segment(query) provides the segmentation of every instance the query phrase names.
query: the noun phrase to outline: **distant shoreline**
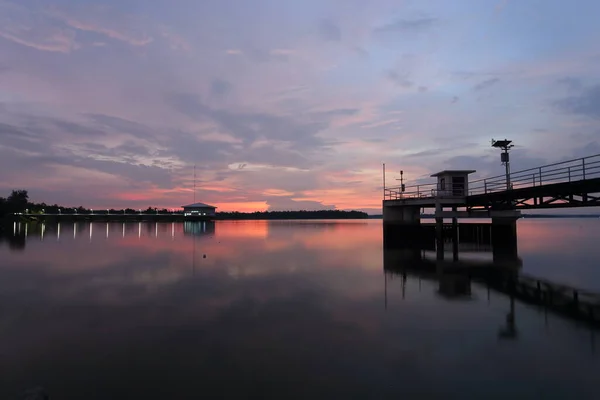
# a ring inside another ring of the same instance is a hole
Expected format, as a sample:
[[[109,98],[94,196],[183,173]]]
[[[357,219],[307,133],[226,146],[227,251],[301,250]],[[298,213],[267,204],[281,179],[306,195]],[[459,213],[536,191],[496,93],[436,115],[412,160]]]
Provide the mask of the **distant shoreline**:
[[[584,215],[579,214],[575,215],[566,215],[562,214],[558,215],[531,214],[522,214],[521,218],[526,219],[587,219],[599,219],[600,215],[596,214]],[[435,214],[421,214],[420,217],[423,218],[435,218]],[[369,215],[368,219],[381,219],[384,217],[381,215]],[[480,218],[485,218],[484,216]]]
[[[203,222],[223,220],[232,220],[236,221],[249,220],[316,220],[367,219],[368,215],[364,212],[354,211],[323,210],[319,211],[280,211],[247,213],[231,212],[221,212],[213,216],[205,215],[185,215],[181,212],[173,213],[123,213],[105,212],[67,213],[54,213],[18,215],[7,215],[1,219],[2,225],[15,222],[99,222]]]

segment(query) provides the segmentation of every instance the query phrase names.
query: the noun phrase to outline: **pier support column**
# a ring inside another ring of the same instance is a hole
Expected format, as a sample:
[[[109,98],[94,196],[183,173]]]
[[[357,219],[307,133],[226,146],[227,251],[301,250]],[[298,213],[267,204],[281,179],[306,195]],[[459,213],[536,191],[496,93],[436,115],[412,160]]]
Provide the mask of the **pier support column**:
[[[439,200],[436,204],[435,212],[436,230],[436,256],[437,260],[444,260],[444,249],[443,226],[443,218],[442,216],[443,208]]]
[[[459,261],[459,247],[458,226],[458,218],[453,216],[452,221],[452,234],[453,256],[453,261],[455,262]],[[457,211],[457,207],[453,207],[452,210],[455,214]]]
[[[421,230],[420,217],[420,207],[416,206],[405,206],[401,205],[387,206],[384,201],[383,208],[383,220],[384,248],[389,249],[393,249],[405,253],[402,257],[406,260],[420,260],[421,256],[421,250],[423,247],[423,235]]]
[[[492,227],[491,236],[494,262],[507,262],[512,263],[518,260],[517,237],[517,217],[496,217],[492,219]]]

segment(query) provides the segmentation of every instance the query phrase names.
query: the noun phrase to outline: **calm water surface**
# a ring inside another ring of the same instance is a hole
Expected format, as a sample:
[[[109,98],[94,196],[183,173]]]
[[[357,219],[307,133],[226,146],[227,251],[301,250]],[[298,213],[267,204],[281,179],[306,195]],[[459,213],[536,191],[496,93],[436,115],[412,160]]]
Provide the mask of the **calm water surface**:
[[[451,300],[438,294],[438,283],[409,275],[405,283],[398,277],[383,277],[382,221],[251,221],[208,224],[69,224],[38,226],[18,227],[0,242],[0,399],[10,399],[28,387],[44,386],[53,399],[214,398],[508,398],[600,398],[600,332],[529,305],[516,302],[516,338],[500,338],[511,301],[504,295],[473,284],[470,300]],[[524,272],[600,292],[600,220],[519,220],[519,252]]]

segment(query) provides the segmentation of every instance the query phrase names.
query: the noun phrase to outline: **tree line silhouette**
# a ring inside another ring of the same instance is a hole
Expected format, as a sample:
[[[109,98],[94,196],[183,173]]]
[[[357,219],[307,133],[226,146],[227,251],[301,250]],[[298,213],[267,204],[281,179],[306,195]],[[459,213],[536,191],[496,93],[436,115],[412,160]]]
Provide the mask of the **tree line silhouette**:
[[[228,220],[273,219],[364,219],[368,218],[368,214],[363,212],[357,211],[325,210],[310,211],[303,210],[299,211],[270,211],[246,213],[234,212],[221,212],[217,213],[218,219]]]

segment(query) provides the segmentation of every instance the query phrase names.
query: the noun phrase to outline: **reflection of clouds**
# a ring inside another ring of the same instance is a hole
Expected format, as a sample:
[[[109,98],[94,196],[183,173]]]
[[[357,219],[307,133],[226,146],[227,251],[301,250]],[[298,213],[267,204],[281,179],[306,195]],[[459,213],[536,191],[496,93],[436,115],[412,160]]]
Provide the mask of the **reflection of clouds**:
[[[526,308],[518,310],[521,319],[540,322],[532,334],[522,336],[529,353],[523,356],[523,346],[497,347],[496,327],[506,310],[506,298],[494,294],[491,304],[479,301],[456,305],[434,295],[438,283],[408,278],[406,299],[401,296],[401,279],[388,281],[388,310],[384,309],[380,221],[363,224],[320,222],[263,222],[247,225],[218,221],[214,237],[183,236],[182,224],[176,225],[177,237],[172,241],[168,225],[142,224],[142,236],[138,240],[136,223],[131,235],[122,238],[120,228],[107,241],[101,228],[100,240],[89,242],[86,227],[76,240],[30,240],[24,252],[16,254],[0,247],[0,292],[3,296],[0,323],[3,356],[0,362],[0,398],[13,383],[38,377],[62,389],[62,398],[94,397],[90,390],[114,398],[153,398],[160,392],[176,399],[194,393],[218,393],[222,397],[266,397],[264,389],[289,399],[295,396],[332,398],[353,397],[362,392],[377,397],[400,398],[405,393],[443,396],[462,390],[465,375],[470,389],[485,397],[488,387],[472,389],[472,382],[491,382],[522,379],[531,370],[535,377],[549,382],[595,382],[593,359],[580,356],[581,336],[567,336],[562,328],[554,338],[543,327],[543,318]],[[574,379],[557,366],[575,362],[581,367]],[[485,298],[485,289],[474,287],[475,299]],[[433,389],[421,385],[433,379],[438,383]],[[266,238],[254,231],[267,232]]]
[[[544,219],[525,219],[518,222],[519,247],[519,251],[524,252],[554,252],[561,253],[575,251],[579,252],[581,250],[573,243],[580,243],[591,237],[588,228],[597,221],[583,220],[569,220],[570,223],[564,223],[564,220],[558,219],[542,220]],[[583,225],[587,229],[581,229]]]
[[[23,255],[8,254],[7,261],[18,282],[27,275],[27,285],[36,287],[42,293],[64,300],[86,295],[101,303],[122,303],[138,297],[151,296],[162,288],[173,287],[193,276],[219,276],[237,280],[260,279],[275,275],[296,275],[320,271],[324,266],[351,269],[359,267],[367,260],[377,260],[379,224],[371,224],[363,238],[357,238],[356,231],[365,224],[318,222],[305,222],[297,224],[279,221],[220,221],[213,236],[184,236],[183,224],[109,224],[101,223],[72,225],[77,236],[62,235],[59,242],[30,238],[27,244],[27,250]],[[58,226],[48,225],[47,236],[58,237]],[[345,252],[329,251],[345,241],[348,247]],[[335,273],[328,278],[335,282]],[[67,225],[62,223],[61,228],[65,230]]]

